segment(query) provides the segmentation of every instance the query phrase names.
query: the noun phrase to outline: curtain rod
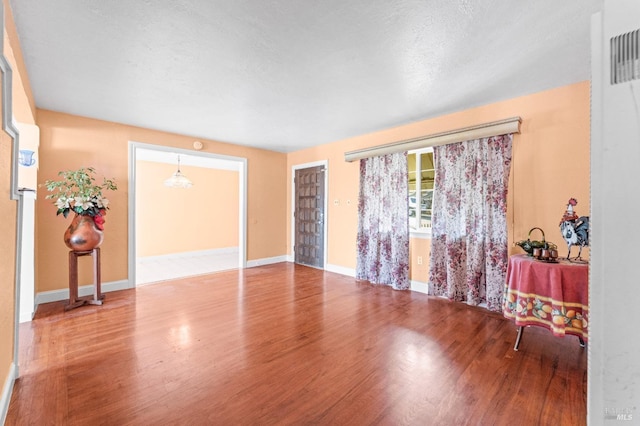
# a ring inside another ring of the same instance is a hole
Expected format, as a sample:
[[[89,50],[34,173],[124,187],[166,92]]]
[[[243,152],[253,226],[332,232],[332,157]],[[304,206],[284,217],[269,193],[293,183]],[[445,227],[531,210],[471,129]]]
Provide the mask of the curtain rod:
[[[352,162],[364,158],[428,147],[441,145],[512,133],[519,133],[520,129],[521,117],[512,117],[505,119],[458,129],[415,138],[358,150],[350,151],[345,153],[345,161]]]

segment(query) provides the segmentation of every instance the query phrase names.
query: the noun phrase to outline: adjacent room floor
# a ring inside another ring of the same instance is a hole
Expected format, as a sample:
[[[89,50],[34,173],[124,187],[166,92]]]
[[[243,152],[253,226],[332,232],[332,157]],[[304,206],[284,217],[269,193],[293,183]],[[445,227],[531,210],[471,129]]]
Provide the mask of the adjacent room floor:
[[[202,275],[225,270],[236,269],[239,267],[239,252],[238,248],[229,249],[199,253],[189,253],[182,255],[147,257],[142,257],[137,259],[136,264],[136,285],[141,285],[184,277]]]

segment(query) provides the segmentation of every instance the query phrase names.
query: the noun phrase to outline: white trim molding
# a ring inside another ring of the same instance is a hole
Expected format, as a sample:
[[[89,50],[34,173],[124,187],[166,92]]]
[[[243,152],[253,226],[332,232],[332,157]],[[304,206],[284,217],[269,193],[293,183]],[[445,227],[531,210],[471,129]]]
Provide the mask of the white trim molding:
[[[58,290],[46,291],[37,293],[35,298],[36,306],[40,304],[47,303],[69,299],[69,289],[60,289]],[[128,280],[121,280],[112,282],[102,283],[101,286],[102,292],[105,293],[128,289],[130,288]],[[78,287],[78,295],[81,297],[93,295],[94,287],[91,283],[90,285],[86,285]]]
[[[18,368],[15,361],[11,363],[9,372],[2,389],[2,394],[0,398],[0,424],[5,424],[6,419],[9,407],[13,389],[15,381],[18,377]]]
[[[345,267],[337,265],[327,264],[325,270],[331,272],[355,278],[356,273],[355,269]],[[413,291],[425,294],[428,294],[428,283],[418,281],[410,280],[410,290]]]
[[[411,280],[410,283],[410,290],[413,291],[421,293],[428,294],[428,283],[417,281]]]
[[[136,222],[135,208],[136,194],[136,162],[144,150],[153,152],[147,155],[155,155],[168,152],[188,156],[199,157],[199,160],[215,160],[218,164],[225,161],[234,163],[233,169],[239,172],[239,190],[238,199],[240,216],[239,220],[238,237],[239,241],[238,262],[240,268],[247,267],[246,255],[247,251],[247,214],[248,202],[247,193],[248,171],[248,158],[231,156],[169,146],[151,144],[133,141],[129,141],[129,181],[128,185],[129,195],[128,224],[129,228],[128,239],[128,277],[131,288],[135,287],[136,267],[136,234],[135,230]]]
[[[0,51],[3,51],[0,55],[0,67],[2,90],[2,128],[12,141],[11,169],[9,194],[12,200],[18,200],[20,195],[18,188],[18,169],[19,147],[19,130],[13,116],[12,91],[12,69],[4,54],[3,47],[3,43],[0,43]],[[0,25],[4,36],[4,15],[2,15],[2,22]],[[0,40],[5,40],[3,35]]]
[[[281,255],[283,256],[278,256],[274,257],[251,260],[247,261],[246,267],[248,268],[266,265],[284,262],[287,262],[287,256],[285,255]]]
[[[337,265],[330,264],[326,264],[325,269],[326,271],[335,273],[355,278],[356,274],[356,270],[352,268],[349,268]]]

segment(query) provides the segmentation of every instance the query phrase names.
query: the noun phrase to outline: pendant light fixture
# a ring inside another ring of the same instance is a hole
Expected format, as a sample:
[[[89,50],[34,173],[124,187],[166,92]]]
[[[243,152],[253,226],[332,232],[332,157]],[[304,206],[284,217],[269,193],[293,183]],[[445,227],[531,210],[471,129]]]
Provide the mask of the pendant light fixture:
[[[164,185],[168,187],[179,188],[190,188],[193,184],[188,178],[181,173],[180,168],[180,155],[178,155],[178,167],[176,172],[169,178],[164,181]]]

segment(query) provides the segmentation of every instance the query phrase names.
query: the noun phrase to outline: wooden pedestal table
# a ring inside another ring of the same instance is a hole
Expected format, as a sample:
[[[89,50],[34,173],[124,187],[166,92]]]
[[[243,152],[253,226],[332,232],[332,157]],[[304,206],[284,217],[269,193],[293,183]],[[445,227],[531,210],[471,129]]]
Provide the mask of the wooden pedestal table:
[[[65,306],[65,310],[69,310],[86,304],[97,305],[102,305],[104,297],[104,295],[101,291],[100,251],[99,247],[88,251],[69,251],[69,303]],[[91,255],[93,262],[93,275],[94,279],[93,290],[93,295],[81,297],[78,296],[78,257]]]
[[[588,337],[589,303],[588,298],[588,265],[562,260],[557,263],[547,263],[536,260],[526,255],[514,255],[509,258],[503,312],[505,317],[513,320],[519,328],[514,350],[518,350],[524,327],[535,326],[546,328],[556,336],[576,335],[583,347]]]

